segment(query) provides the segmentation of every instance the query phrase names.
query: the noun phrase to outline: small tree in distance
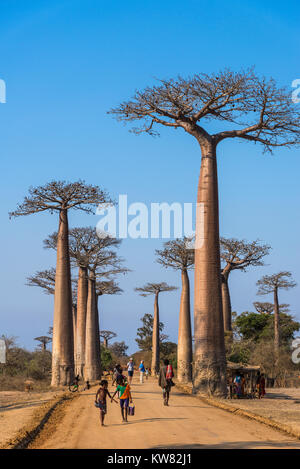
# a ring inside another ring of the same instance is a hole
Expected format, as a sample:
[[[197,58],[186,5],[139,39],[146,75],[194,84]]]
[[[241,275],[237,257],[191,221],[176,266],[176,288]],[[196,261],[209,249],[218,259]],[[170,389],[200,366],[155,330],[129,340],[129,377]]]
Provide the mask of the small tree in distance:
[[[247,271],[245,270],[251,266],[260,266],[264,265],[263,258],[265,256],[269,253],[270,246],[264,244],[260,244],[258,240],[252,242],[248,242],[244,240],[238,240],[234,238],[227,239],[222,237],[220,240],[220,253],[223,266],[221,271],[222,287],[222,301],[223,309],[224,327],[225,331],[232,331],[231,305],[230,294],[228,282],[230,273],[235,270]]]
[[[41,351],[46,351],[47,349],[47,344],[51,342],[52,340],[52,338],[47,336],[39,336],[41,337],[37,337],[33,339],[40,342],[41,343],[37,346],[39,347],[43,350]]]
[[[292,279],[292,274],[287,271],[283,271],[276,274],[263,276],[260,280],[257,281],[258,291],[258,295],[273,294],[274,298],[274,346],[277,357],[279,356],[280,340],[280,307],[278,297],[278,290],[282,289],[287,290],[296,286],[296,283]]]
[[[253,304],[257,312],[261,314],[271,314],[274,310],[274,304],[267,302],[259,302],[257,301],[253,303]]]
[[[100,336],[103,340],[103,344],[106,349],[108,347],[108,343],[111,339],[116,337],[117,335],[117,334],[111,331],[106,330],[102,330],[101,332],[100,330]]]
[[[151,295],[155,295],[154,304],[153,326],[152,345],[152,359],[151,368],[153,373],[159,373],[159,367],[160,346],[159,327],[159,304],[158,302],[159,294],[163,292],[168,292],[173,291],[178,289],[174,286],[170,286],[164,282],[160,283],[148,283],[143,287],[135,288],[135,291],[139,292],[141,296],[145,297]]]
[[[141,318],[142,326],[137,329],[137,337],[135,340],[138,345],[140,350],[145,351],[152,351],[153,325],[153,315],[147,313]],[[161,343],[169,337],[162,333],[164,326],[163,322],[159,322],[159,326],[160,342]]]
[[[194,238],[185,237],[182,239],[178,239],[166,242],[163,250],[155,250],[158,257],[157,262],[166,268],[171,268],[175,270],[179,270],[181,274],[182,287],[180,305],[178,335],[177,360],[177,377],[180,382],[192,382],[192,336],[190,310],[190,286],[188,272],[194,265],[194,250],[191,245]]]
[[[124,357],[126,356],[126,352],[128,348],[124,341],[120,341],[122,342],[114,342],[111,346],[110,344],[109,348],[117,357]]]

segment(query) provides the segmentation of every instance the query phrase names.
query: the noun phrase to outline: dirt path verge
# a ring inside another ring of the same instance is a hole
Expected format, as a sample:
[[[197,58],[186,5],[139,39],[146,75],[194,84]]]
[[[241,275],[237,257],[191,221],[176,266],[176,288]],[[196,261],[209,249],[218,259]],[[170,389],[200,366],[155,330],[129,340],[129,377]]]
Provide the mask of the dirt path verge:
[[[12,438],[1,445],[0,449],[23,449],[27,448],[30,444],[39,434],[52,415],[58,410],[56,409],[62,408],[66,402],[73,400],[76,396],[74,394],[70,394],[64,393],[39,406],[28,423],[18,431],[16,435]]]
[[[241,401],[241,404],[244,408],[238,406],[231,401],[223,400],[205,396],[192,394],[192,387],[189,385],[183,385],[176,382],[176,387],[180,390],[187,394],[191,395],[196,398],[208,404],[213,406],[224,410],[233,414],[241,416],[264,424],[274,429],[296,438],[300,440],[300,430],[292,426],[282,422],[273,419],[252,411],[245,408],[247,405],[246,401]],[[266,399],[258,401],[263,405],[266,401]],[[233,401],[236,403],[238,401]],[[286,399],[289,400],[290,398]]]

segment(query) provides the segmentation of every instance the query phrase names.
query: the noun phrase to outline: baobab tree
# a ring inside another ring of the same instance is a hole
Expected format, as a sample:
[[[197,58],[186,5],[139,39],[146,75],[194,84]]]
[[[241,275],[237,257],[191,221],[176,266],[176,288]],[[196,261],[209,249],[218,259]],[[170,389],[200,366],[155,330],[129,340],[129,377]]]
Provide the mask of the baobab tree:
[[[47,344],[51,342],[52,340],[52,338],[47,336],[40,336],[33,339],[40,342],[39,346],[43,352],[47,350]]]
[[[269,253],[270,246],[261,243],[257,240],[252,242],[248,242],[244,240],[239,240],[232,238],[227,239],[222,237],[220,240],[221,271],[222,289],[222,302],[224,325],[224,331],[232,331],[232,317],[230,293],[228,281],[229,282],[229,274],[234,270],[240,270],[244,272],[251,266],[260,266],[264,265],[263,258],[265,256]]]
[[[126,273],[127,269],[121,266],[123,259],[117,256],[116,252],[106,249],[100,250],[93,255],[89,265],[88,290],[87,307],[85,353],[85,362],[84,373],[85,379],[92,380],[98,379],[101,372],[100,348],[99,333],[100,335],[98,302],[98,297],[106,293],[113,294],[121,290],[112,282],[97,282],[97,278],[107,277],[121,273]]]
[[[272,152],[273,148],[284,146],[289,147],[300,143],[300,109],[292,102],[289,89],[278,88],[273,79],[258,78],[252,70],[235,73],[228,69],[218,73],[209,75],[202,73],[185,79],[180,76],[176,79],[161,80],[157,86],[148,87],[142,91],[138,91],[131,100],[122,103],[110,111],[118,120],[127,123],[140,123],[140,127],[133,127],[133,131],[137,134],[144,132],[150,135],[158,135],[155,126],[160,125],[175,129],[180,128],[196,139],[200,147],[202,157],[197,199],[198,207],[196,221],[195,281],[194,321],[195,325],[195,349],[193,383],[194,391],[224,396],[226,392],[226,366],[221,291],[217,162],[217,147],[219,143],[230,138],[262,144],[264,151]],[[210,121],[224,122],[224,130],[216,133],[214,122],[210,133],[209,126]]]
[[[280,307],[278,297],[278,291],[284,289],[282,290],[287,290],[296,286],[296,283],[292,279],[292,273],[287,271],[283,271],[276,274],[268,275],[263,276],[260,280],[257,281],[258,290],[257,294],[260,295],[273,294],[274,298],[274,349],[278,360],[279,355],[280,343]],[[289,305],[281,305],[285,308]]]
[[[42,271],[38,271],[33,275],[28,277],[26,285],[31,286],[37,286],[43,289],[46,294],[54,294],[55,288],[55,270],[54,268],[50,268],[50,269]]]
[[[177,377],[180,382],[190,382],[192,379],[192,335],[191,328],[190,305],[190,288],[188,270],[194,266],[194,250],[191,246],[192,238],[185,237],[182,239],[178,239],[166,242],[163,250],[155,250],[158,257],[157,262],[166,268],[171,268],[175,270],[179,270],[181,274],[182,287],[181,296],[179,316],[178,343],[177,352]]]
[[[95,227],[77,227],[69,230],[69,251],[72,267],[78,267],[77,308],[77,316],[74,339],[76,343],[75,352],[75,370],[76,374],[83,378],[84,376],[86,344],[86,335],[87,331],[86,327],[88,296],[88,287],[89,271],[90,265],[95,263],[95,255],[97,259],[97,267],[110,265],[110,261],[113,265],[119,262],[115,253],[106,249],[109,247],[118,247],[122,241],[110,237],[104,234],[100,238],[97,234]],[[48,238],[44,240],[44,248],[56,250],[58,233],[54,231]],[[97,327],[98,322],[96,315],[90,324],[94,324],[90,332],[94,338],[96,332],[93,327]],[[93,347],[98,346],[94,344]]]
[[[173,291],[178,289],[174,286],[170,286],[164,282],[160,283],[148,283],[142,287],[135,288],[135,291],[139,292],[141,296],[145,297],[151,295],[155,295],[154,304],[153,329],[152,342],[152,358],[151,369],[154,373],[158,373],[160,364],[159,362],[160,352],[159,329],[159,304],[158,300],[159,298],[159,294],[163,292],[168,292]]]
[[[117,334],[111,331],[106,330],[102,330],[101,332],[100,330],[100,336],[103,340],[103,344],[106,349],[108,347],[108,343],[111,339],[116,337],[117,335]]]
[[[107,194],[97,186],[88,185],[81,181],[70,183],[63,181],[53,181],[43,186],[29,188],[29,195],[25,197],[23,203],[19,204],[16,210],[10,213],[10,217],[15,217],[28,215],[46,211],[59,213],[59,223],[57,243],[57,258],[55,284],[53,334],[52,361],[52,376],[51,385],[54,386],[70,384],[74,377],[74,349],[72,305],[71,278],[68,233],[68,212],[71,208],[93,214],[93,209],[100,204],[111,202]]]
[[[257,312],[261,314],[265,314],[270,315],[274,310],[274,304],[273,304],[269,302],[254,302],[253,304]]]

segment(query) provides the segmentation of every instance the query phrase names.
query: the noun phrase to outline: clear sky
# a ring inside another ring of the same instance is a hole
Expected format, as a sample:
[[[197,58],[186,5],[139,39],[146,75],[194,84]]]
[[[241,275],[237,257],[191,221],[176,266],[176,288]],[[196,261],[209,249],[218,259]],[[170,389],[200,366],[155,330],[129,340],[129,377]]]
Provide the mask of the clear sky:
[[[115,199],[120,194],[128,194],[128,202],[195,202],[200,163],[200,152],[196,142],[182,131],[163,128],[160,139],[144,135],[137,137],[106,113],[109,109],[131,96],[135,90],[155,83],[155,78],[166,78],[203,72],[215,72],[225,67],[237,70],[255,65],[257,73],[273,77],[282,85],[291,87],[291,81],[300,77],[299,43],[300,5],[298,1],[254,0],[239,1],[203,0],[128,1],[76,0],[65,1],[0,0],[0,78],[6,81],[8,102],[0,104],[1,206],[1,276],[0,333],[18,336],[19,345],[34,348],[33,338],[46,333],[52,321],[53,299],[38,289],[25,286],[26,276],[55,265],[55,254],[42,249],[42,240],[57,228],[57,215],[41,214],[9,221],[8,214],[23,198],[29,186],[43,184],[52,179],[76,180],[80,178],[107,189]],[[262,275],[284,270],[291,270],[296,281],[300,283],[299,233],[300,229],[299,150],[279,150],[272,156],[262,154],[262,148],[257,145],[228,141],[220,145],[218,154],[221,223],[221,235],[253,240],[258,238],[270,244],[273,249],[265,267],[252,268],[248,273],[234,272],[230,280],[233,309],[240,312],[253,309],[252,302],[257,300],[255,283]],[[180,287],[179,273],[166,271],[154,262],[154,250],[161,247],[163,240],[124,240],[120,252],[132,272],[120,281],[124,295],[103,298],[100,305],[101,328],[116,331],[118,340],[125,340],[132,353],[136,348],[134,339],[142,314],[152,312],[152,298],[140,298],[132,289],[149,281],[165,281]],[[171,339],[176,341],[180,292],[161,294],[161,318]],[[281,302],[290,303],[292,313],[300,319],[298,286],[293,291],[280,294]],[[96,225],[99,217],[77,214],[70,214],[70,226]]]

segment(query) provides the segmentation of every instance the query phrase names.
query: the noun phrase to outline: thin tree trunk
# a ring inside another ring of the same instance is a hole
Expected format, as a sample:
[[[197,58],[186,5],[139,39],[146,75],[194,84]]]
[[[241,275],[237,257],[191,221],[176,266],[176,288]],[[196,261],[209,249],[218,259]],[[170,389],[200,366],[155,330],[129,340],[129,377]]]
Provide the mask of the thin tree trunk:
[[[96,306],[96,329],[95,333],[96,347],[97,351],[96,352],[98,357],[99,357],[100,377],[102,376],[102,371],[101,352],[100,333],[100,329],[99,310],[98,305],[99,299],[99,295],[96,294],[96,284],[95,286]]]
[[[159,373],[159,357],[160,353],[159,334],[159,312],[158,299],[159,293],[155,293],[154,308],[153,326],[152,343],[152,362],[151,367],[152,373]]]
[[[212,144],[201,145],[202,157],[197,202],[203,209],[203,216],[199,218],[199,211],[196,222],[195,276],[195,297],[194,314],[195,336],[195,352],[193,378],[193,392],[198,393],[212,394],[218,396],[226,396],[226,364],[222,307],[220,265],[219,227],[217,169],[216,150]]]
[[[85,347],[86,325],[87,304],[88,290],[88,277],[87,268],[79,267],[78,277],[77,298],[77,325],[76,348],[76,374],[83,378],[84,373],[85,355]]]
[[[222,297],[222,306],[223,312],[224,328],[225,332],[232,331],[232,317],[231,302],[228,281],[229,276],[225,273],[221,273]]]
[[[84,380],[94,381],[101,378],[100,351],[99,326],[97,310],[97,304],[95,284],[95,277],[93,272],[91,272],[88,281],[88,294],[87,305],[86,328],[85,351]]]
[[[73,326],[73,330],[74,348],[74,369],[76,370],[76,353],[77,335],[77,304],[73,303],[72,306],[72,312]],[[76,372],[74,373],[77,374]]]
[[[55,282],[54,314],[53,329],[52,362],[52,375],[51,386],[57,386],[70,384],[74,378],[74,351],[73,330],[72,307],[72,296],[69,252],[68,231],[68,221],[67,210],[61,210],[59,217],[59,225],[57,241],[57,258]]]
[[[188,274],[186,270],[182,270],[181,274],[182,282],[182,287],[180,307],[179,320],[178,342],[177,361],[177,377],[180,382],[190,382],[192,379],[192,336],[191,329],[190,306],[190,287]]]
[[[274,293],[274,346],[276,355],[276,359],[277,361],[279,357],[280,341],[280,324],[279,309],[278,292],[277,288],[275,288]]]

